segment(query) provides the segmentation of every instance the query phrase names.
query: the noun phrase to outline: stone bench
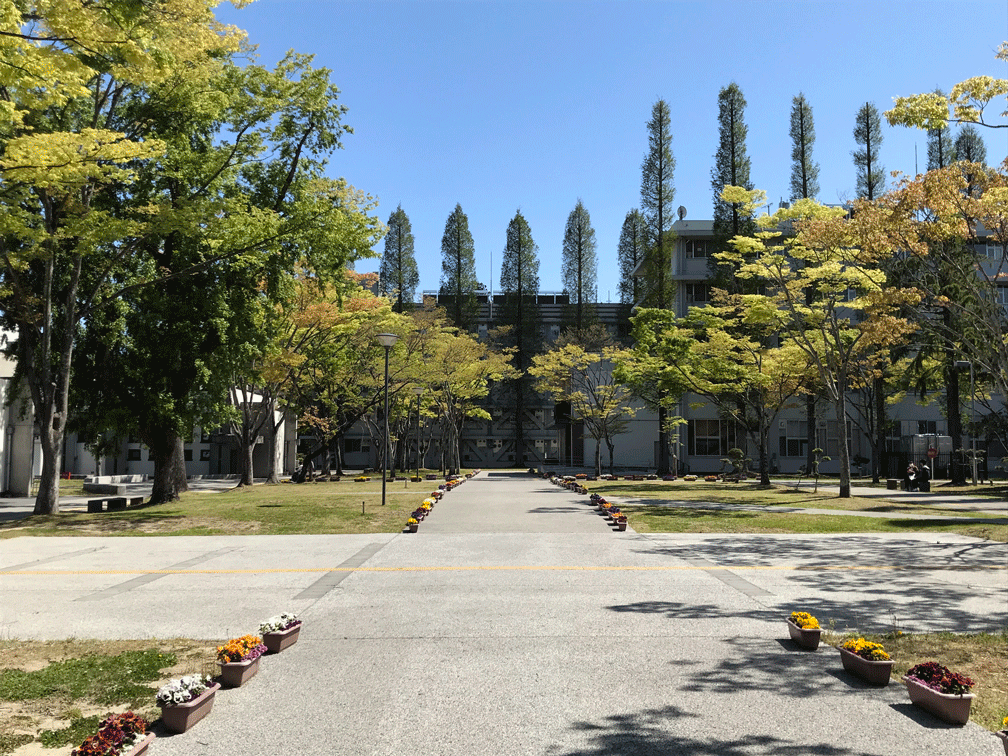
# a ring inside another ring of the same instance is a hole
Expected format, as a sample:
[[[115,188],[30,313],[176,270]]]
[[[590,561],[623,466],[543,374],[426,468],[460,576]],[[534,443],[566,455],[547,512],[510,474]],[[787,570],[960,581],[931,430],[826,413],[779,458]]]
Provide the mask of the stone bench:
[[[887,490],[899,490],[901,483],[900,479],[887,479],[886,486],[887,484]]]
[[[115,497],[107,500],[107,511],[109,512],[126,510],[128,501],[126,497]]]
[[[100,513],[104,511],[105,499],[93,499],[87,501],[87,513]]]
[[[128,506],[131,508],[140,506],[143,504],[144,498],[143,496],[128,497]]]

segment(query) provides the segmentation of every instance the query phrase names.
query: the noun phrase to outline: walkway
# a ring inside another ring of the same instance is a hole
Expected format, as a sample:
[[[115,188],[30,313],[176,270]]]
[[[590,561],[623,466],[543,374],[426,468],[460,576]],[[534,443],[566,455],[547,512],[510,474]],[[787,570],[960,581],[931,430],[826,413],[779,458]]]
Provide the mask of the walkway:
[[[788,641],[783,616],[802,608],[843,629],[992,630],[1008,626],[1008,545],[952,535],[866,534],[830,536],[648,535],[610,532],[579,497],[530,477],[481,474],[444,498],[418,534],[265,537],[19,538],[0,541],[0,632],[6,637],[193,637],[221,639],[254,631],[261,619],[284,610],[298,611],[306,622],[297,646],[263,661],[258,676],[240,689],[219,692],[212,714],[188,734],[157,739],[156,756],[203,754],[482,754],[767,756],[774,754],[837,756],[997,756],[1001,743],[976,725],[948,729],[911,705],[898,682],[882,690],[868,689],[844,673],[835,651],[800,652]]]

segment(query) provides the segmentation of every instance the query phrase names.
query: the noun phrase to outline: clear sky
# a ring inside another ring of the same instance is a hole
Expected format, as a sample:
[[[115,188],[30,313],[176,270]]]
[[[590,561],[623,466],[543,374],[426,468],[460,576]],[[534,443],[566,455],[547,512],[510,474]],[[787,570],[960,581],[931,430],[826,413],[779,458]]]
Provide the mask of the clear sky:
[[[647,146],[646,124],[656,99],[670,101],[676,207],[685,206],[688,220],[712,218],[711,170],[717,145],[718,90],[735,80],[745,95],[752,182],[776,203],[789,195],[791,141],[788,134],[792,98],[802,91],[813,108],[821,202],[839,202],[853,197],[856,178],[852,158],[855,113],[866,101],[888,110],[893,97],[944,88],[975,74],[1008,77],[1008,64],[995,59],[996,48],[1008,37],[1008,0],[792,2],[492,2],[488,0],[339,2],[322,0],[258,0],[242,10],[220,5],[218,18],[246,29],[264,65],[274,65],[288,49],[315,55],[315,65],[329,68],[354,131],[330,160],[330,173],[377,197],[383,222],[400,203],[411,220],[422,290],[439,288],[443,226],[457,202],[467,214],[475,245],[478,277],[485,283],[497,290],[507,224],[520,207],[539,248],[541,291],[559,291],[562,239],[568,214],[581,197],[596,230],[599,301],[618,301],[617,243],[626,212],[639,206],[641,162]],[[926,169],[926,135],[920,131],[889,127],[884,120],[880,159],[887,171]],[[992,164],[1008,155],[1008,129],[981,129]],[[359,262],[358,271],[377,270],[377,260]]]

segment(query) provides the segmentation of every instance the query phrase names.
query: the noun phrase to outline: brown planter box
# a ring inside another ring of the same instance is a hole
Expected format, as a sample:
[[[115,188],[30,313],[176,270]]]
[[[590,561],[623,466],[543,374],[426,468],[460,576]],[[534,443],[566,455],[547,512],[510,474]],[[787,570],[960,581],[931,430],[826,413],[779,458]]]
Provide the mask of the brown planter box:
[[[293,645],[297,642],[302,625],[299,623],[282,631],[263,634],[262,639],[267,648],[267,652],[273,654],[278,653]]]
[[[220,688],[220,684],[214,683],[198,697],[184,704],[166,706],[162,707],[162,721],[166,729],[175,733],[184,733],[212,711],[216,691]]]
[[[893,660],[881,661],[868,660],[844,648],[838,648],[844,669],[850,673],[860,678],[871,685],[883,687],[889,684],[893,664]]]
[[[928,711],[940,719],[950,724],[963,725],[969,721],[970,710],[975,694],[945,694],[926,685],[913,678],[904,675],[902,679],[906,686],[911,702]]]
[[[791,639],[803,649],[814,651],[818,648],[820,642],[821,628],[809,629],[801,628],[795,624],[788,618],[786,620]]]
[[[220,663],[221,671],[219,679],[224,686],[229,687],[239,687],[249,680],[258,672],[260,657],[256,657],[255,659],[247,661]]]
[[[155,733],[147,733],[144,739],[136,743],[129,752],[129,756],[143,756],[147,753],[148,747],[155,738]]]
[[[627,522],[625,520],[621,521],[618,520],[616,523],[618,531],[622,532],[626,531],[627,526]]]

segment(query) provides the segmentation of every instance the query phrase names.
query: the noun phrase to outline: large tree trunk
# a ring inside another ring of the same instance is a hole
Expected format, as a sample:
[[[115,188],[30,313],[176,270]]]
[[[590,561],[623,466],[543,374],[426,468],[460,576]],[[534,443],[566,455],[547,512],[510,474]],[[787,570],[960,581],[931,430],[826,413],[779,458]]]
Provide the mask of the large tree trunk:
[[[873,470],[873,483],[878,483],[880,479],[882,466],[889,467],[885,458],[887,423],[885,403],[885,384],[884,375],[874,379],[875,407],[875,439],[873,445],[873,455],[878,461]],[[881,367],[885,370],[886,364]]]
[[[601,476],[601,449],[602,441],[601,437],[596,437],[595,460],[594,473],[597,478]]]
[[[761,411],[759,430],[760,486],[770,486],[769,469],[769,451],[768,446],[769,424]],[[743,473],[745,468],[744,456],[743,458]]]
[[[960,402],[959,373],[955,366],[954,353],[947,349],[945,364],[946,391],[945,395],[947,423],[952,445],[952,455],[950,460],[951,484],[956,485],[964,485],[966,481],[966,465],[962,462],[967,458],[958,454],[959,450],[963,448],[962,429],[962,420]]]
[[[59,512],[59,470],[61,463],[61,435],[51,430],[51,423],[48,428],[44,428],[41,435],[42,466],[39,490],[36,497],[34,514],[55,514]]]
[[[836,415],[838,423],[840,462],[841,460],[839,498],[850,498],[851,494],[850,487],[850,457],[848,449],[848,438],[846,416],[846,376],[842,376],[837,382],[838,386],[837,391],[838,397],[836,403]]]
[[[283,414],[278,422],[274,421],[275,411],[275,400],[271,399],[268,405],[265,427],[268,435],[267,443],[270,450],[266,480],[266,484],[279,484],[278,467],[282,466],[282,447],[279,441],[280,437],[279,430],[284,421]]]
[[[806,471],[810,474],[814,468],[815,462],[815,455],[813,451],[817,447],[816,438],[816,412],[817,396],[814,394],[809,394],[806,398],[806,417],[807,431],[806,435],[807,449]]]
[[[149,504],[157,504],[177,500],[180,493],[188,490],[183,444],[182,439],[170,429],[162,428],[155,428],[144,434],[154,460],[154,470],[153,489]]]
[[[670,473],[669,464],[669,444],[668,433],[666,429],[667,415],[667,411],[662,400],[665,398],[665,392],[661,392],[659,396],[658,421],[659,421],[659,447],[657,473],[660,476],[664,476]]]

